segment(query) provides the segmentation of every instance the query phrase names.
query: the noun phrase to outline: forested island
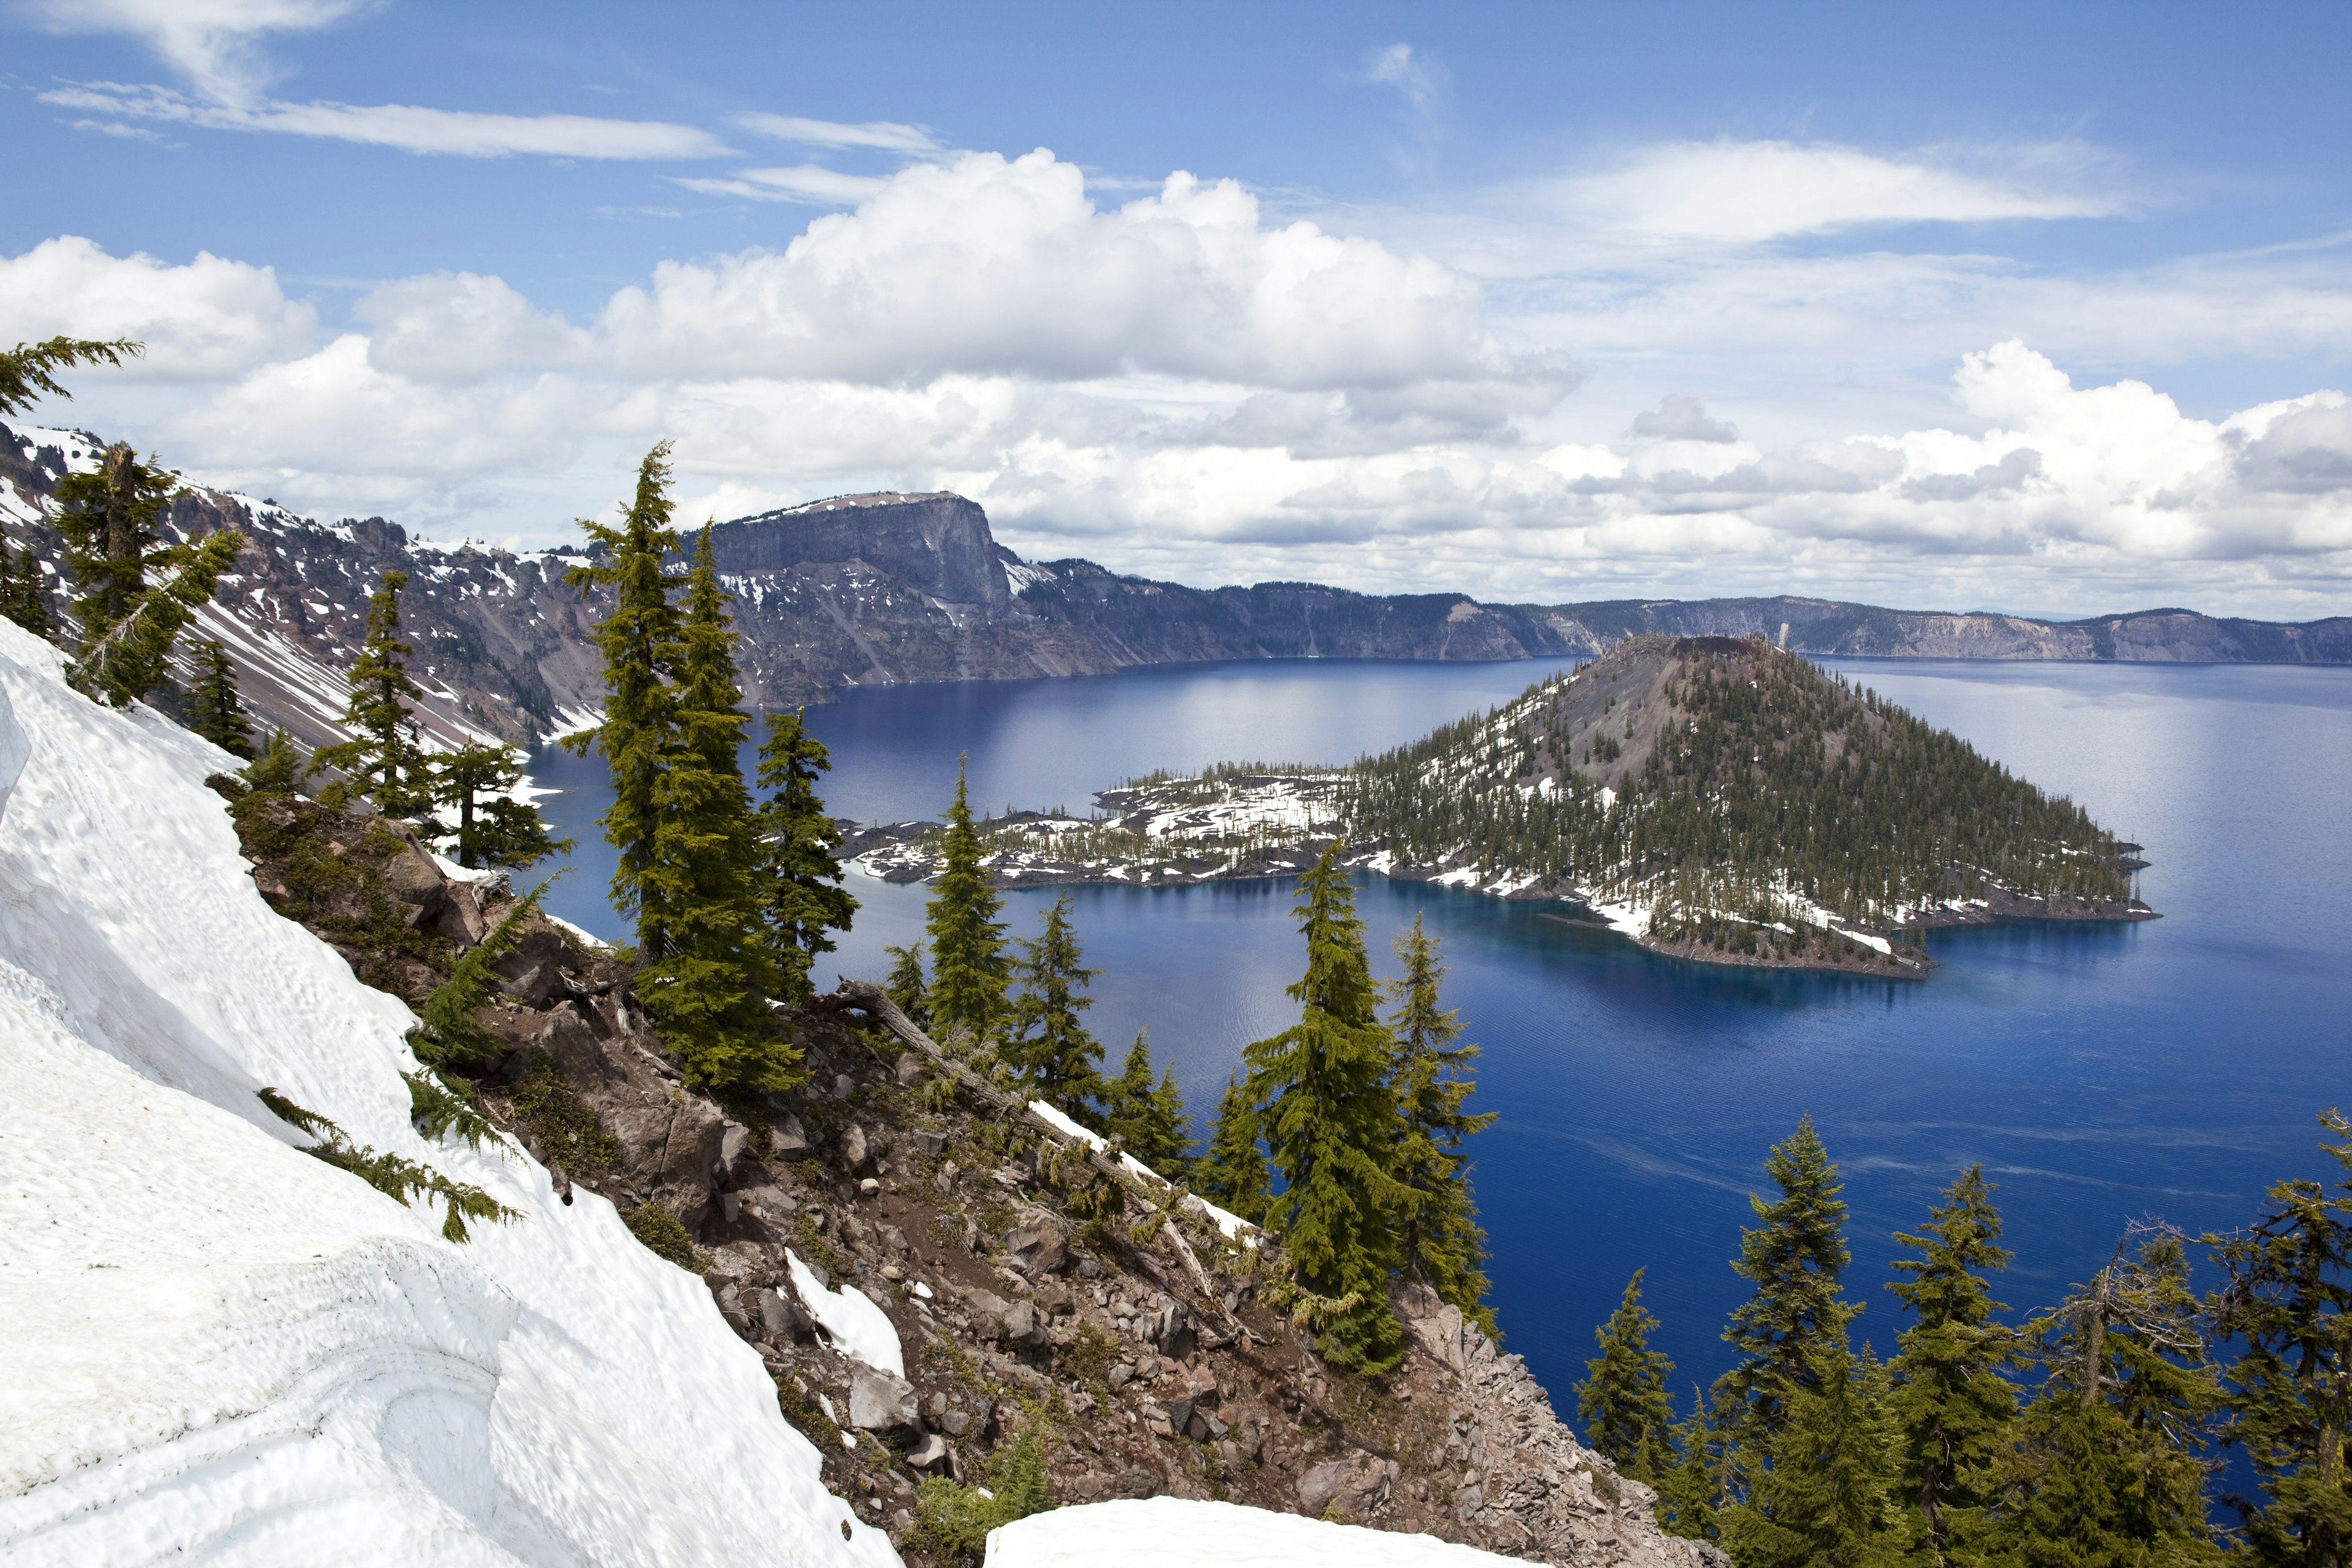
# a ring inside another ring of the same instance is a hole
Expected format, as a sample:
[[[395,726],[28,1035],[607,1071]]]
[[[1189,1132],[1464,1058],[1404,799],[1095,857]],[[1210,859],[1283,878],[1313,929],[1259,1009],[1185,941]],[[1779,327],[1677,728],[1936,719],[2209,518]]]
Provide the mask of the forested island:
[[[1926,975],[1926,930],[2012,918],[2125,921],[2155,917],[2131,889],[2139,846],[2117,840],[2072,801],[2051,795],[1893,703],[1761,638],[1638,637],[1578,670],[1537,683],[1511,702],[1346,768],[1233,763],[1186,778],[1157,774],[1098,793],[1091,816],[1018,812],[978,825],[1000,886],[1101,880],[1149,885],[1294,874],[1339,840],[1349,864],[1516,899],[1571,901],[1648,949],[1706,963]],[[929,877],[938,862],[938,826],[915,822],[853,831],[846,843],[868,874],[899,881]]]

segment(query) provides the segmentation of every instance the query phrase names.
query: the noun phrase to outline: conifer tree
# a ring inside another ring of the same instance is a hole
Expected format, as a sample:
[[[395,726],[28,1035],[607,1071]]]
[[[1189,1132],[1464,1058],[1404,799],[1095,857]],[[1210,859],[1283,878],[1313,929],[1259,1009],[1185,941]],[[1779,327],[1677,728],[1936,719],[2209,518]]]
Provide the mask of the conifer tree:
[[[1741,1568],[1889,1568],[1901,1559],[1895,1490],[1899,1445],[1887,1408],[1887,1375],[1867,1348],[1857,1357],[1840,1342],[1812,1345],[1813,1377],[1810,1385],[1790,1388],[1783,1422],[1769,1438],[1772,1464],[1759,1498],[1725,1517],[1725,1543]]]
[[[1843,1187],[1808,1115],[1792,1136],[1769,1152],[1765,1168],[1781,1194],[1771,1205],[1749,1195],[1759,1226],[1743,1231],[1741,1254],[1733,1269],[1754,1285],[1752,1296],[1735,1310],[1722,1337],[1739,1350],[1740,1359],[1717,1384],[1736,1408],[1733,1436],[1753,1460],[1764,1458],[1782,1422],[1784,1402],[1791,1391],[1816,1386],[1818,1352],[1843,1351],[1845,1327],[1859,1310],[1843,1300],[1839,1282],[1850,1256],[1843,1232],[1847,1208],[1840,1196]]]
[[[1667,1534],[1692,1540],[1717,1540],[1720,1534],[1719,1510],[1727,1490],[1727,1429],[1717,1421],[1705,1395],[1694,1385],[1690,1415],[1672,1430],[1672,1458],[1655,1468],[1659,1523]]]
[[[26,631],[45,639],[54,638],[55,632],[39,560],[29,542],[20,553],[0,537],[0,613]]]
[[[554,837],[534,804],[513,798],[510,793],[522,778],[525,759],[516,749],[502,745],[470,744],[435,759],[431,773],[434,803],[455,810],[456,858],[461,866],[524,868],[551,855],[572,849],[572,840]]]
[[[1494,1310],[1483,1300],[1489,1285],[1482,1267],[1488,1254],[1485,1234],[1478,1224],[1463,1142],[1495,1121],[1495,1113],[1468,1114],[1463,1106],[1475,1087],[1467,1071],[1479,1047],[1458,1044],[1462,1027],[1456,1011],[1441,1006],[1444,968],[1417,911],[1412,927],[1394,942],[1403,973],[1387,986],[1395,1009],[1387,1018],[1396,1053],[1389,1079],[1400,1119],[1391,1173],[1415,1194],[1400,1215],[1398,1236],[1401,1266],[1490,1334],[1496,1331]]]
[[[412,706],[422,694],[405,670],[404,659],[414,649],[400,638],[399,595],[409,581],[406,573],[388,569],[370,599],[363,647],[349,676],[351,693],[344,719],[353,738],[313,752],[313,767],[336,769],[344,774],[351,789],[370,800],[384,816],[409,817],[424,815],[431,806],[430,769],[415,737]]]
[[[885,952],[893,962],[884,982],[885,992],[918,1028],[928,1029],[929,1022],[928,1005],[928,986],[923,969],[922,943],[917,942],[908,945],[886,947]]]
[[[2197,1300],[2188,1287],[2186,1253],[2176,1232],[2135,1230],[2106,1269],[2034,1324],[2046,1381],[2016,1422],[2013,1448],[2004,1460],[2009,1487],[1987,1536],[1993,1559],[2021,1568],[2137,1568],[2143,1564],[2206,1568],[2221,1561],[2204,1497],[2205,1470],[2196,1443],[2221,1397],[2218,1375],[2207,1355]]]
[[[1083,967],[1081,951],[1069,922],[1072,895],[1066,890],[1047,909],[1039,937],[1021,942],[1022,955],[1014,963],[1014,976],[1023,989],[1012,1003],[1004,1058],[1037,1096],[1076,1116],[1090,1117],[1087,1105],[1104,1093],[1099,1068],[1103,1048],[1085,1028],[1079,1015],[1094,1004],[1083,992],[1100,970]]]
[[[1379,994],[1365,955],[1362,930],[1336,840],[1301,880],[1297,911],[1307,950],[1306,973],[1286,994],[1302,1005],[1298,1024],[1245,1048],[1250,1101],[1256,1106],[1272,1167],[1286,1186],[1270,1205],[1270,1215],[1289,1253],[1299,1285],[1321,1299],[1316,1341],[1323,1357],[1350,1371],[1378,1374],[1393,1367],[1402,1353],[1402,1331],[1386,1298],[1388,1277],[1396,1264],[1395,1219],[1413,1195],[1388,1172],[1398,1117],[1386,1082],[1394,1046],[1378,1013]]]
[[[19,342],[13,350],[0,351],[0,417],[28,413],[41,395],[71,396],[55,378],[54,372],[79,364],[120,365],[123,357],[143,356],[144,343],[127,340],[101,341],[78,340],[57,336],[34,345]]]
[[[841,835],[814,789],[818,775],[831,768],[826,748],[805,730],[802,711],[768,711],[759,756],[758,786],[766,795],[754,819],[761,856],[758,891],[764,933],[782,995],[803,1001],[813,993],[809,973],[817,954],[835,950],[830,932],[849,930],[857,902],[841,885],[844,873],[836,853]]]
[[[1155,1086],[1147,1032],[1139,1030],[1124,1062],[1121,1073],[1105,1087],[1103,1122],[1105,1134],[1118,1141],[1127,1152],[1171,1181],[1183,1180],[1191,1131],[1171,1068]]]
[[[1578,1410],[1589,1444],[1635,1479],[1654,1485],[1673,1447],[1674,1409],[1666,1384],[1675,1368],[1667,1354],[1649,1348],[1648,1338],[1659,1321],[1641,1304],[1641,1284],[1646,1269],[1637,1268],[1629,1281],[1617,1310],[1594,1333],[1601,1353],[1587,1363],[1587,1378],[1578,1385]]]
[[[223,528],[196,543],[178,545],[160,553],[160,559],[175,568],[169,579],[142,593],[130,612],[95,638],[85,642],[68,670],[68,680],[79,690],[120,708],[148,695],[165,681],[168,657],[175,638],[212,597],[219,576],[233,564],[245,542],[241,532]]]
[[[196,643],[192,662],[195,679],[190,686],[184,706],[190,730],[232,754],[250,760],[255,755],[249,718],[242,703],[236,685],[234,667],[222,643],[208,639]]]
[[[655,854],[661,781],[680,731],[672,678],[683,655],[681,617],[668,596],[680,581],[663,564],[680,542],[671,523],[669,442],[654,447],[641,463],[632,506],[617,527],[582,520],[593,550],[588,563],[566,570],[565,582],[583,594],[609,590],[614,602],[593,633],[604,659],[606,700],[601,723],[563,739],[564,745],[583,756],[592,746],[604,753],[611,773],[614,796],[603,819],[606,839],[620,851],[611,890],[616,910],[635,917],[640,961],[656,962],[668,951],[667,911],[657,898],[647,901],[644,879]]]
[[[1197,1193],[1227,1211],[1254,1223],[1263,1223],[1269,1200],[1267,1166],[1258,1142],[1257,1117],[1237,1073],[1229,1079],[1205,1152],[1194,1164],[1192,1180]]]
[[[2250,1555],[2263,1564],[2341,1568],[2352,1561],[2352,1122],[2332,1109],[2319,1119],[2335,1139],[2323,1146],[2343,1173],[2333,1192],[2318,1180],[2294,1179],[2275,1184],[2256,1223],[2234,1236],[2205,1237],[2228,1274],[2212,1301],[2221,1335],[2244,1345],[2228,1376],[2221,1439],[2244,1450],[2262,1486],[2259,1499],[2227,1499],[2243,1517]]]
[[[980,844],[969,808],[963,763],[960,760],[957,786],[942,840],[942,867],[927,908],[927,932],[933,967],[928,1001],[932,1018],[941,1030],[963,1029],[977,1042],[991,1040],[1006,1016],[1010,966],[1003,951],[1003,926],[996,919],[1003,903],[981,864]]]
[[[2002,1373],[2020,1359],[2016,1334],[1992,1316],[2003,1307],[1991,1300],[1984,1275],[2005,1268],[2011,1254],[1997,1243],[2002,1226],[1979,1166],[1971,1165],[1949,1188],[1921,1235],[1895,1233],[1897,1243],[1920,1254],[1893,1264],[1904,1277],[1889,1287],[1918,1319],[1899,1336],[1889,1406],[1902,1446],[1902,1497],[1916,1512],[1916,1561],[1937,1565],[1980,1561],[1984,1515],[2002,1488],[1998,1468],[2017,1408],[2015,1392]]]
[[[663,911],[663,952],[639,971],[633,983],[673,1047],[684,1058],[689,1081],[782,1090],[798,1081],[798,1055],[773,1025],[765,999],[775,987],[754,879],[758,862],[750,797],[740,771],[740,750],[748,718],[741,712],[731,624],[705,528],[688,572],[674,703],[677,736],[655,781],[655,843],[640,880],[642,899]]]
[[[259,756],[240,773],[248,787],[256,793],[292,794],[299,786],[308,771],[303,758],[286,730],[281,727],[275,729]]]

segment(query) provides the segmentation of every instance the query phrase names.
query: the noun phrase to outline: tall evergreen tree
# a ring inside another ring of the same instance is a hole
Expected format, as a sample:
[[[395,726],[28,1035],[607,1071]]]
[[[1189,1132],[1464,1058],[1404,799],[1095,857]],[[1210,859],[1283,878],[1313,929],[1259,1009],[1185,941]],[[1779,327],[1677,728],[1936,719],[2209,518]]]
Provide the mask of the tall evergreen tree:
[[[1721,1534],[1720,1510],[1727,1497],[1728,1427],[1718,1421],[1706,1395],[1694,1385],[1690,1415],[1673,1429],[1673,1458],[1657,1470],[1654,1485],[1658,1495],[1657,1513],[1661,1528],[1669,1535],[1694,1540],[1717,1540]]]
[[[2344,1174],[2333,1191],[2317,1179],[2290,1179],[2271,1187],[2263,1213],[2250,1228],[2230,1237],[2207,1237],[2228,1277],[2212,1300],[2217,1330],[2245,1347],[2229,1372],[2221,1437],[2244,1450],[2262,1486],[2259,1499],[2228,1499],[2243,1517],[2247,1544],[2258,1563],[2299,1568],[2346,1568],[2352,1561],[2352,1122],[2332,1109],[2320,1118],[2335,1141],[2323,1146]]]
[[[981,864],[980,844],[969,807],[962,761],[942,840],[942,866],[927,909],[927,932],[933,967],[928,1003],[933,1022],[942,1030],[963,1029],[976,1041],[991,1041],[1006,1016],[1010,966],[1003,950],[1003,925],[996,920],[1003,903]]]
[[[1784,1402],[1791,1391],[1816,1387],[1819,1352],[1843,1351],[1845,1326],[1860,1309],[1843,1300],[1840,1281],[1850,1255],[1843,1231],[1847,1209],[1840,1195],[1843,1187],[1808,1115],[1792,1136],[1769,1152],[1765,1168],[1781,1194],[1770,1205],[1751,1194],[1750,1205],[1761,1224],[1742,1233],[1741,1255],[1732,1268],[1755,1287],[1750,1298],[1735,1310],[1722,1337],[1738,1350],[1739,1361],[1717,1383],[1737,1409],[1733,1436],[1751,1461],[1764,1458],[1782,1422]]]
[[[1121,1073],[1105,1087],[1103,1122],[1105,1134],[1118,1141],[1126,1152],[1171,1182],[1184,1179],[1191,1129],[1171,1069],[1155,1085],[1147,1031],[1139,1031],[1124,1062]]]
[[[1479,1047],[1458,1044],[1462,1029],[1457,1012],[1441,1005],[1444,966],[1417,911],[1412,927],[1393,942],[1403,971],[1387,988],[1395,1010],[1387,1018],[1395,1050],[1389,1080],[1400,1117],[1391,1173],[1415,1194],[1400,1215],[1397,1239],[1402,1270],[1425,1283],[1490,1334],[1496,1331],[1493,1309],[1484,1300],[1489,1284],[1482,1268],[1488,1254],[1484,1230],[1478,1224],[1463,1142],[1494,1123],[1495,1113],[1467,1113],[1463,1106],[1475,1088],[1468,1068]]]
[[[456,858],[461,866],[524,868],[552,854],[565,852],[573,847],[571,839],[554,837],[534,804],[513,798],[510,793],[522,778],[525,760],[516,749],[502,745],[470,744],[434,759],[431,785],[434,802],[455,812]]]
[[[1759,1497],[1749,1505],[1731,1510],[1725,1521],[1725,1543],[1740,1568],[1889,1568],[1899,1560],[1902,1533],[1896,1526],[1899,1442],[1886,1406],[1888,1384],[1885,1370],[1866,1349],[1858,1358],[1842,1342],[1816,1343],[1811,1349],[1814,1373],[1811,1384],[1790,1388],[1783,1422],[1769,1438],[1772,1463]]]
[[[1004,1057],[1036,1095],[1074,1115],[1091,1118],[1088,1104],[1105,1092],[1099,1069],[1103,1048],[1085,1028],[1079,1014],[1092,1006],[1092,998],[1082,994],[1099,970],[1083,967],[1081,950],[1068,920],[1073,896],[1066,890],[1047,909],[1039,937],[1024,941],[1013,971],[1022,991],[1012,1002]]]
[[[184,706],[190,730],[232,754],[250,760],[255,754],[250,721],[238,693],[234,667],[222,643],[208,639],[196,643],[191,662],[194,678],[188,689]]]
[[[1587,1378],[1578,1385],[1578,1411],[1591,1446],[1635,1479],[1654,1485],[1672,1456],[1674,1415],[1667,1382],[1675,1367],[1666,1353],[1649,1349],[1649,1336],[1658,1326],[1658,1319],[1641,1304],[1641,1284],[1646,1269],[1636,1268],[1614,1313],[1594,1333],[1601,1353],[1587,1363]]]
[[[431,806],[431,772],[415,738],[412,710],[421,692],[406,671],[404,662],[413,647],[400,639],[399,595],[409,581],[406,573],[387,569],[370,599],[362,649],[349,676],[351,693],[344,719],[353,738],[313,752],[313,766],[341,771],[352,791],[366,797],[386,816],[409,817],[424,815]]]
[[[586,595],[601,589],[614,595],[613,606],[593,633],[604,659],[606,697],[604,717],[597,726],[564,738],[563,743],[581,755],[593,747],[604,753],[611,773],[614,798],[603,817],[607,840],[620,851],[611,889],[614,908],[635,920],[639,959],[656,962],[668,951],[667,911],[658,898],[646,899],[645,877],[655,855],[662,776],[680,739],[673,677],[683,655],[681,617],[669,595],[682,581],[664,567],[680,542],[671,521],[669,442],[654,447],[642,461],[630,510],[617,527],[583,520],[593,550],[588,563],[567,570],[564,581]]]
[[[688,577],[674,704],[677,735],[655,783],[655,845],[640,879],[641,898],[662,910],[665,943],[661,955],[641,968],[633,983],[670,1044],[684,1058],[689,1081],[781,1089],[797,1082],[798,1054],[774,1026],[765,999],[776,986],[754,881],[759,856],[739,754],[745,727],[733,650],[736,639],[706,529],[700,536]]]
[[[55,635],[39,560],[29,542],[20,552],[10,546],[4,537],[0,537],[0,614],[27,631],[47,640]]]
[[[1262,1223],[1270,1202],[1267,1165],[1260,1147],[1257,1117],[1237,1074],[1230,1076],[1205,1152],[1193,1166],[1192,1180],[1196,1192],[1229,1212],[1254,1223]]]
[[[764,932],[782,995],[803,1001],[813,993],[809,973],[817,954],[834,950],[832,931],[849,930],[858,902],[841,886],[844,872],[836,854],[841,835],[814,788],[819,775],[831,768],[826,748],[805,730],[801,711],[768,711],[759,757],[758,787],[766,794],[754,819],[760,851],[758,891]]]
[[[922,945],[918,942],[908,945],[886,947],[885,952],[893,962],[884,982],[885,992],[918,1028],[929,1028],[928,985],[924,973]]]
[[[127,340],[101,341],[78,340],[57,336],[36,344],[17,343],[13,350],[0,351],[0,418],[29,412],[43,395],[68,398],[71,395],[54,377],[57,371],[81,364],[120,365],[123,358],[143,356],[144,343]]]
[[[2019,1418],[2006,1467],[2010,1484],[1988,1535],[1994,1558],[2016,1568],[2207,1568],[2221,1559],[2206,1505],[2199,1437],[2221,1398],[2218,1375],[2207,1355],[2197,1300],[2189,1289],[2186,1253],[2177,1235],[2159,1229],[2129,1252],[2122,1246],[2107,1268],[2036,1323],[2046,1381]]]
[[[173,546],[161,556],[173,570],[168,579],[143,591],[129,613],[97,637],[85,641],[67,672],[69,683],[83,692],[120,708],[147,696],[165,682],[168,657],[175,639],[214,595],[218,577],[233,564],[245,542],[241,532],[222,528],[195,543]]]
[[[1386,1296],[1389,1275],[1396,1264],[1395,1223],[1413,1194],[1388,1172],[1398,1118],[1387,1081],[1394,1046],[1378,1013],[1379,994],[1366,958],[1362,930],[1336,840],[1301,880],[1296,910],[1307,947],[1307,973],[1286,994],[1302,1006],[1298,1023],[1244,1049],[1250,1100],[1257,1108],[1272,1166],[1286,1184],[1269,1208],[1301,1286],[1322,1300],[1317,1338],[1319,1352],[1335,1364],[1366,1373],[1385,1373],[1402,1357],[1402,1335]]]
[[[1917,1318],[1899,1337],[1889,1407],[1901,1442],[1904,1499],[1916,1510],[1916,1561],[1939,1567],[1981,1561],[1985,1511],[2002,1489],[1999,1468],[2018,1402],[2004,1372],[2020,1359],[2016,1332],[1992,1317],[2003,1308],[1991,1299],[1985,1275],[2005,1268],[2011,1254],[1997,1243],[2002,1226],[1979,1166],[1972,1165],[1948,1189],[1921,1235],[1896,1233],[1897,1243],[1920,1254],[1894,1262],[1902,1278],[1889,1287]]]
[[[58,526],[65,541],[64,563],[75,589],[71,606],[84,651],[100,643],[113,627],[127,619],[147,595],[150,572],[181,563],[173,548],[161,542],[160,525],[167,500],[179,483],[173,476],[140,462],[129,445],[118,443],[104,449],[96,470],[69,474],[57,486]]]

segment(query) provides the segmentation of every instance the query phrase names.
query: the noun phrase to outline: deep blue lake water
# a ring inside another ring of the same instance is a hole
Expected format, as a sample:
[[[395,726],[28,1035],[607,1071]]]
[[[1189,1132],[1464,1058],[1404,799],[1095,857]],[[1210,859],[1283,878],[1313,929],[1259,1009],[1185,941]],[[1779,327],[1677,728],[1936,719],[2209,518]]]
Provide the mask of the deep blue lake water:
[[[2352,1099],[2352,669],[1841,661],[1838,666],[2147,847],[2142,895],[2167,918],[2129,927],[2020,924],[1934,936],[1940,968],[1925,984],[1713,970],[1662,960],[1526,905],[1364,878],[1359,894],[1382,970],[1391,937],[1422,911],[1453,964],[1447,994],[1485,1051],[1475,1107],[1502,1113],[1475,1149],[1503,1330],[1568,1411],[1598,1323],[1638,1266],[1682,1385],[1711,1379],[1727,1361],[1717,1332],[1743,1285],[1728,1269],[1766,1151],[1810,1111],[1847,1180],[1859,1333],[1885,1352],[1904,1321],[1884,1285],[1895,1228],[1914,1228],[1961,1167],[1980,1161],[1996,1182],[2017,1259],[1999,1294],[2019,1310],[2047,1304],[2103,1264],[2124,1221],[2151,1213],[2197,1229],[2239,1224],[2274,1179],[2323,1173],[2315,1114]],[[1084,807],[1092,791],[1132,773],[1234,758],[1344,762],[1511,696],[1556,666],[1319,661],[1163,668],[1100,678],[867,689],[809,715],[834,752],[833,808],[866,819],[938,816],[966,752],[975,804]],[[1099,979],[1091,1020],[1115,1062],[1139,1027],[1178,1069],[1201,1131],[1243,1046],[1290,1022],[1283,992],[1303,963],[1286,882],[1171,889],[1078,889],[1076,922]],[[618,934],[603,893],[612,861],[596,837],[602,765],[551,753],[533,764],[540,782],[566,791],[543,805],[584,849],[550,906],[593,931]],[[864,909],[820,976],[880,973],[882,948],[919,934],[924,892],[851,877]],[[1047,891],[1007,895],[1012,933],[1034,934]]]

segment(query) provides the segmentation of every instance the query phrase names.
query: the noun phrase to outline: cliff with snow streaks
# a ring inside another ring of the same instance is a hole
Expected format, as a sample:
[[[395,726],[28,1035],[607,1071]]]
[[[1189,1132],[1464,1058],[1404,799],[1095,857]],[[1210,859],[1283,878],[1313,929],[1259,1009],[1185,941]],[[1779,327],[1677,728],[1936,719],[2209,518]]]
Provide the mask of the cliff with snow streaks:
[[[2173,608],[2064,623],[2003,615],[1901,611],[1801,597],[1496,605],[1452,593],[1377,595],[1299,582],[1203,589],[1115,574],[1082,559],[1028,563],[995,542],[982,509],[960,495],[886,493],[836,498],[718,524],[712,539],[740,631],[746,697],[770,708],[822,700],[860,685],[1098,674],[1139,665],[1244,658],[1331,658],[1488,660],[1596,654],[1632,635],[1761,637],[1797,652],[1821,656],[2201,662],[2352,663],[2352,617],[2291,625],[2210,617]],[[598,658],[587,637],[595,609],[561,582],[570,553],[425,545],[380,517],[321,524],[263,500],[192,487],[173,500],[171,526],[183,537],[234,522],[250,544],[201,624],[229,648],[255,710],[309,745],[334,737],[369,594],[385,568],[410,574],[404,606],[432,726],[450,738],[470,733],[532,742],[563,731],[602,700]],[[0,426],[0,523],[54,568],[58,542],[44,509],[58,478],[99,449],[88,433]]]

